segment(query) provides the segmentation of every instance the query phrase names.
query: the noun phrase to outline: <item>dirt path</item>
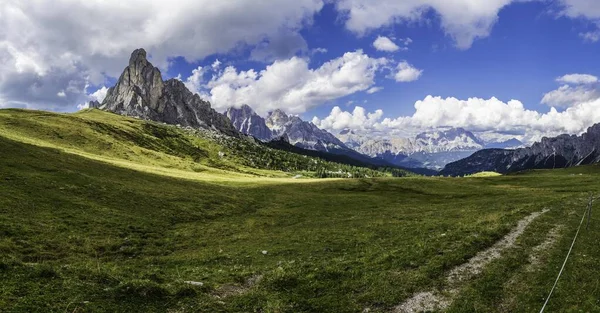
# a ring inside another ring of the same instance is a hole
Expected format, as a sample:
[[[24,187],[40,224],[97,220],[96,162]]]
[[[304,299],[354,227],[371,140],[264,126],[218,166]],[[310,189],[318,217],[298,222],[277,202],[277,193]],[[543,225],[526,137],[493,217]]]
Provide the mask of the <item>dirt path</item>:
[[[558,225],[549,231],[546,237],[546,240],[537,246],[533,248],[529,258],[530,264],[527,268],[528,271],[532,271],[540,265],[540,259],[545,251],[551,248],[561,236],[562,232],[564,228],[564,225]]]
[[[460,284],[471,279],[475,276],[481,273],[486,266],[493,261],[501,257],[503,251],[514,246],[516,241],[524,232],[528,225],[541,215],[549,211],[545,208],[543,211],[534,213],[519,221],[516,227],[509,233],[491,247],[478,253],[466,263],[456,267],[447,274],[446,279],[448,287],[440,291],[421,292],[414,295],[403,303],[395,307],[392,312],[397,313],[410,313],[434,311],[442,311],[446,309],[450,306],[455,295],[459,294]]]

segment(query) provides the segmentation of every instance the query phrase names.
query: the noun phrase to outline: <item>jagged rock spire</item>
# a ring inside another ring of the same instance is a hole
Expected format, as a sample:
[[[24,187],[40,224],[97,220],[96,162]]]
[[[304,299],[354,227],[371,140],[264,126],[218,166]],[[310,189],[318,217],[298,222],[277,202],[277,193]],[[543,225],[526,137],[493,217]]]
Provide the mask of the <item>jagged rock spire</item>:
[[[131,55],[129,62],[129,66],[131,66],[138,63],[148,62],[147,59],[147,54],[145,50],[146,49],[140,48],[135,50],[134,50]]]
[[[189,91],[181,81],[174,79],[163,81],[160,70],[152,65],[147,59],[147,52],[143,49],[136,49],[131,55],[128,66],[124,70],[116,85],[108,90],[107,95],[100,108],[112,112],[128,116],[134,116],[144,119],[197,128],[210,128],[218,130],[228,135],[237,136],[240,135],[233,127],[229,119],[225,116],[213,110],[208,102],[203,100],[196,94]]]

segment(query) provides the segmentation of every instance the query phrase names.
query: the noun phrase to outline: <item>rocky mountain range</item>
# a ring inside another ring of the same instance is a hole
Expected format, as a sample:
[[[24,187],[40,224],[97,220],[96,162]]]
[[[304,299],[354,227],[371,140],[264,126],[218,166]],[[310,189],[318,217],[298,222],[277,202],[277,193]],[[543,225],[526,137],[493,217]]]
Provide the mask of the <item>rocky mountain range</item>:
[[[306,122],[296,116],[290,116],[278,109],[268,114],[266,118],[263,118],[256,113],[249,106],[245,105],[240,108],[229,108],[226,114],[231,120],[235,128],[242,133],[252,136],[263,141],[268,141],[285,136],[292,145],[306,149],[321,151],[333,152],[341,150],[349,150],[349,148],[336,137],[332,134],[319,128],[311,122]]]
[[[183,82],[174,78],[163,82],[160,70],[152,65],[147,59],[146,50],[138,49],[132,53],[129,63],[118,80],[116,85],[109,89],[105,98],[102,103],[90,103],[90,106],[123,115],[188,127],[213,129],[230,136],[239,136],[239,132],[234,127],[228,118],[212,109],[210,103],[201,99],[199,95],[193,93],[187,89]]]
[[[529,147],[512,150],[498,149],[488,149],[479,151],[467,158],[448,164],[440,173],[441,175],[458,176],[471,174],[484,171],[493,171],[501,173],[507,173],[530,169],[544,169],[561,168],[600,162],[600,124],[595,124],[580,136],[570,135],[563,135],[551,138],[545,138]]]
[[[500,143],[494,142],[486,143],[471,132],[461,128],[451,128],[447,130],[439,130],[422,133],[413,138],[376,139],[367,137],[347,129],[340,132],[338,136],[347,146],[361,153],[369,156],[383,159],[393,164],[410,168],[421,167],[440,170],[447,164],[467,157],[480,150],[491,146],[502,148],[521,146],[521,142],[515,139]]]
[[[226,113],[231,120],[236,129],[241,133],[252,136],[264,142],[274,142],[274,146],[283,146],[276,143],[281,141],[296,147],[307,150],[311,150],[349,157],[364,164],[369,164],[377,166],[390,167],[395,166],[391,163],[381,158],[374,158],[360,153],[350,148],[338,138],[329,132],[318,127],[311,122],[304,121],[297,116],[291,116],[278,109],[268,113],[267,118],[262,118],[248,106],[245,105],[239,108],[229,108]],[[432,171],[418,169],[414,171],[424,174],[433,175]]]

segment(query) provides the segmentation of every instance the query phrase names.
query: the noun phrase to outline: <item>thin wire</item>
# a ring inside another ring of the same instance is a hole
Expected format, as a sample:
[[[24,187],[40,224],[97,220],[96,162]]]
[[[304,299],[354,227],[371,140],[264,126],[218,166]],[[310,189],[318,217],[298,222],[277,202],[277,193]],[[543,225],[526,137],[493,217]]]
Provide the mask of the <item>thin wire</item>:
[[[589,205],[585,211],[582,218],[574,238],[570,248],[563,264],[561,269],[549,294],[541,310],[540,309],[540,313],[543,313],[553,293],[562,274],[567,262],[575,243],[586,215],[588,208],[589,210]]]

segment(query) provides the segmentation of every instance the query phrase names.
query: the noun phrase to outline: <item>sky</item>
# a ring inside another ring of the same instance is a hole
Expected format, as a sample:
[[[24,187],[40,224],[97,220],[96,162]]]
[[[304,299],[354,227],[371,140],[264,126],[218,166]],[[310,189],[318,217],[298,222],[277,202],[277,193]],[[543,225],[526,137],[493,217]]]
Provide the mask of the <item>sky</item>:
[[[76,111],[92,100],[103,100],[108,87],[114,85],[134,48],[146,48],[152,63],[161,69],[164,79],[175,78],[183,81],[221,112],[232,106],[250,105],[262,117],[275,108],[296,115],[334,133],[349,128],[367,136],[413,136],[421,131],[451,127],[462,127],[490,140],[516,138],[529,142],[563,133],[578,134],[600,120],[600,89],[598,59],[600,52],[600,0],[260,0],[174,0],[168,1],[146,0],[0,0],[0,108],[12,107],[67,112]]]

